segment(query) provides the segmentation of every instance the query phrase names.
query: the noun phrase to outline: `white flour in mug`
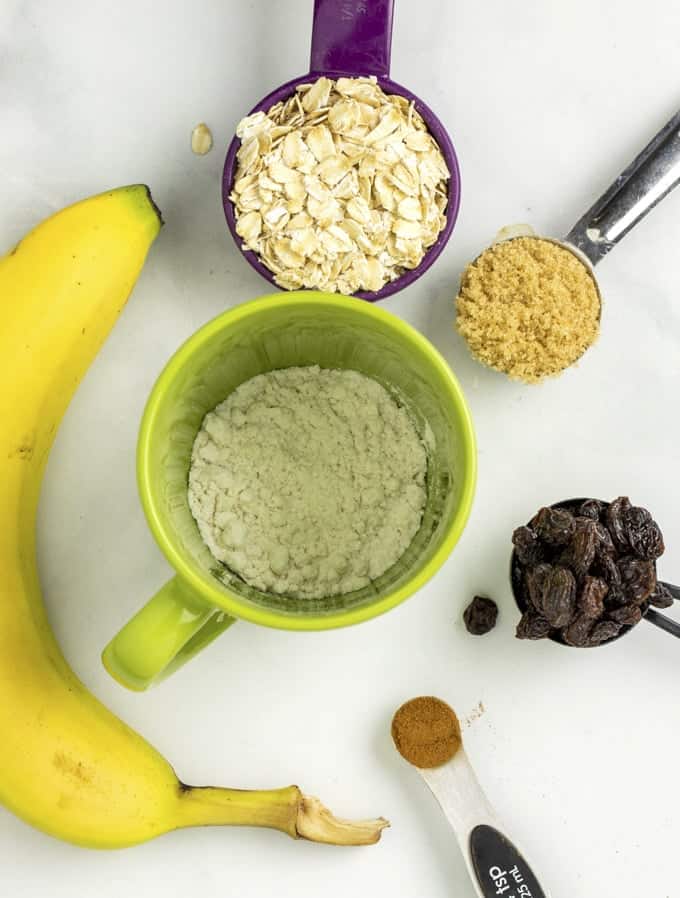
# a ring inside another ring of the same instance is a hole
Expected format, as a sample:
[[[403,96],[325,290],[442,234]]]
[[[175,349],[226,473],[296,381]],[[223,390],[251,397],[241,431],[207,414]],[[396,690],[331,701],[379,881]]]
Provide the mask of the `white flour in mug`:
[[[352,370],[330,370],[312,366],[271,371],[245,382],[205,418],[194,443],[189,478],[189,504],[202,537],[212,554],[257,590],[306,598],[320,598],[359,589],[386,571],[401,557],[419,528],[426,499],[426,451],[409,414],[379,382]]]

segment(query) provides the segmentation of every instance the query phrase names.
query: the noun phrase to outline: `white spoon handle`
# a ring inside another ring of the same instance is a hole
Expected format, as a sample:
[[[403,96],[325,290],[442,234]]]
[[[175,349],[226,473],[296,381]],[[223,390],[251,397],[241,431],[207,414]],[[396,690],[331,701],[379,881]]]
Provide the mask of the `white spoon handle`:
[[[549,898],[548,893],[540,886],[536,876],[514,843],[504,834],[503,829],[486,797],[464,752],[461,747],[450,762],[437,768],[419,770],[454,831],[467,865],[470,876],[479,898]]]

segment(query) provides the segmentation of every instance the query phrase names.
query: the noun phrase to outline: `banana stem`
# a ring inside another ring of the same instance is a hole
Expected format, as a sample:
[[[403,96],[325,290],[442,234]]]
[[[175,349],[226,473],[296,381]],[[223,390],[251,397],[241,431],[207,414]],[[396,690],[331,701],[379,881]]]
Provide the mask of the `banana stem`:
[[[328,844],[345,845],[363,845],[372,844],[379,841],[382,829],[390,824],[384,818],[362,821],[348,821],[337,818],[315,798],[304,796],[296,785],[276,790],[245,791],[211,787],[192,787],[181,784],[178,827],[209,825],[240,825],[273,828],[286,833],[290,836]]]
[[[279,829],[295,838],[297,811],[299,800],[299,790],[294,786],[282,789],[249,791],[210,787],[189,787],[182,784],[180,795],[180,826],[221,825],[244,825]]]

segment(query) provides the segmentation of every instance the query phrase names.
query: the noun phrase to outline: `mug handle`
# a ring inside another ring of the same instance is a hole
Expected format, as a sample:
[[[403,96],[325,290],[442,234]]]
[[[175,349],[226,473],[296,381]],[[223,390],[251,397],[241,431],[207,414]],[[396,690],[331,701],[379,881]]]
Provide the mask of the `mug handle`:
[[[175,576],[164,585],[141,610],[131,618],[105,648],[102,654],[102,661],[109,674],[122,685],[134,691],[143,691],[162,680],[189,660],[235,622],[234,618],[198,598],[179,577]]]

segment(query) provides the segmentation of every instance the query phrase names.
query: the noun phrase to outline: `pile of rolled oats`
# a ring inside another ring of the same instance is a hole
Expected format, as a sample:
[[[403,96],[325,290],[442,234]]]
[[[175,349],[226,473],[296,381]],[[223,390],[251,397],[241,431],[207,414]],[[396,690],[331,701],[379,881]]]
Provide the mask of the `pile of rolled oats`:
[[[305,287],[352,294],[358,291],[375,291],[419,264],[445,225],[449,174],[443,155],[412,103],[399,95],[386,95],[372,78],[340,78],[335,81],[322,77],[313,84],[300,85],[291,99],[242,119],[236,131],[242,142],[237,154],[238,166],[230,198],[235,207],[237,232],[247,248],[257,253],[279,286],[290,290]]]

